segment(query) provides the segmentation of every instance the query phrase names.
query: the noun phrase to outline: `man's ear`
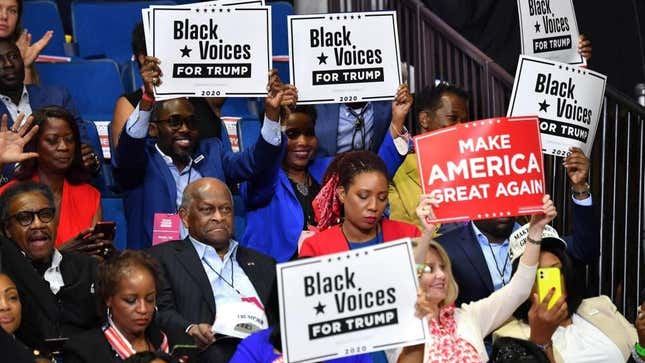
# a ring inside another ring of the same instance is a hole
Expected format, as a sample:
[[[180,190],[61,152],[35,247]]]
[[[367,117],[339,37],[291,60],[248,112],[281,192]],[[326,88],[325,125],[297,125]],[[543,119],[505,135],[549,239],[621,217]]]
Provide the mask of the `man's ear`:
[[[431,116],[429,112],[427,111],[420,111],[418,115],[418,122],[422,130],[427,130],[430,128]]]
[[[159,133],[158,124],[154,122],[150,122],[149,124],[148,135],[155,138],[159,136]]]
[[[7,226],[5,225],[3,228],[4,236],[9,239],[12,239],[11,234]]]
[[[181,206],[178,212],[178,213],[183,225],[184,225],[185,228],[188,229],[188,214],[189,214],[185,207]]]

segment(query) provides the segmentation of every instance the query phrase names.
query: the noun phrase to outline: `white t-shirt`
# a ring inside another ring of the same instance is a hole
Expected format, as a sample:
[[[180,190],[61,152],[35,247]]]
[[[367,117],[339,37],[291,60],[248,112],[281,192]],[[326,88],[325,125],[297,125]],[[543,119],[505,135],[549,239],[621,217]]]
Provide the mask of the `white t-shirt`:
[[[553,346],[558,352],[566,363],[623,363],[625,360],[620,350],[613,341],[597,328],[578,315],[573,313],[572,320],[572,324],[566,327],[558,327],[552,337]]]

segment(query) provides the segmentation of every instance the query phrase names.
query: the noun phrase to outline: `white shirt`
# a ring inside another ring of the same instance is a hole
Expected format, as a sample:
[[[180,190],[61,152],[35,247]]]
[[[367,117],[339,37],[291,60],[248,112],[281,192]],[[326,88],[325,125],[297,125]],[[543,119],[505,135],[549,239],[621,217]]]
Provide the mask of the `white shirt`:
[[[58,250],[54,249],[51,266],[46,270],[43,277],[50,285],[50,289],[55,296],[65,284],[60,270],[60,264],[62,260],[62,256]]]
[[[577,314],[572,314],[572,324],[566,327],[558,327],[552,336],[552,340],[554,348],[561,356],[564,362],[569,363],[621,363],[625,361],[624,357],[619,349],[610,338],[592,324],[588,322]]]
[[[23,121],[24,122],[28,116],[32,114],[32,110],[30,105],[28,92],[27,91],[26,86],[23,86],[22,94],[18,104],[17,105],[7,96],[3,94],[0,94],[0,100],[2,101],[9,112],[9,116],[11,117],[11,120],[16,120],[19,113],[24,113],[26,117]]]

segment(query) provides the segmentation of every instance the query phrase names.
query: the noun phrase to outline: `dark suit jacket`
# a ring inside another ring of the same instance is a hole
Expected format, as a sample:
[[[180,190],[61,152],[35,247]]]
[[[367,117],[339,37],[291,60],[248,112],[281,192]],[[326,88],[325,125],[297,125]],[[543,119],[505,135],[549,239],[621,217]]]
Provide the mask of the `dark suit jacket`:
[[[22,323],[15,335],[23,342],[30,347],[40,347],[43,338],[68,337],[97,326],[100,321],[96,306],[96,297],[94,293],[97,265],[96,260],[86,255],[68,252],[61,252],[63,257],[60,267],[65,285],[55,296],[51,291],[48,283],[33,267],[28,259],[23,255],[12,241],[1,239],[0,248],[2,252],[2,266],[3,272],[10,276],[18,288],[22,305]]]
[[[315,133],[318,139],[318,147],[316,151],[316,157],[335,156],[337,153],[337,145],[340,104],[337,103],[333,104],[322,104],[316,105],[317,117],[315,125]],[[370,146],[370,151],[377,153],[388,129],[391,121],[391,101],[376,101],[372,102],[374,118],[374,125],[372,138],[372,142]]]
[[[52,86],[31,85],[27,85],[26,88],[29,95],[29,102],[33,112],[39,109],[48,106],[59,106],[71,113],[79,128],[82,142],[94,146],[88,138],[87,123],[83,121],[69,93],[65,88]],[[0,115],[4,114],[8,114],[8,127],[12,126],[14,121],[8,111],[4,103],[0,102]]]
[[[123,361],[113,349],[106,339],[102,328],[95,328],[73,337],[66,343],[63,349],[64,363],[115,363]],[[146,336],[155,348],[159,349],[163,340],[163,336],[161,332],[154,322],[146,329]]]
[[[473,230],[472,222],[441,236],[437,240],[446,250],[450,258],[454,277],[459,287],[459,295],[456,302],[457,305],[479,300],[488,296],[494,291],[491,275],[481,248]],[[573,234],[562,238],[568,243],[567,252],[574,260],[584,264],[594,263],[599,257],[600,232],[598,228],[599,224],[594,219],[593,206],[586,207],[573,204]]]
[[[186,239],[168,242],[151,248],[149,252],[159,261],[163,272],[162,286],[157,298],[157,305],[158,309],[157,320],[162,330],[167,333],[171,347],[177,344],[194,344],[194,340],[184,332],[190,324],[206,323],[212,325],[216,315],[216,306],[213,291],[198,255],[190,240]],[[237,249],[236,260],[252,283],[263,305],[267,311],[273,306],[277,306],[277,293],[275,265],[275,259],[239,245]],[[239,340],[226,338],[216,341],[206,353],[216,361],[227,362],[234,352]],[[275,322],[270,319],[269,325]]]
[[[18,341],[13,337],[8,334],[2,329],[0,329],[0,350],[3,362],[22,363],[34,363],[34,357],[30,351]]]
[[[124,204],[127,222],[128,247],[134,249],[151,247],[154,213],[176,213],[176,183],[166,163],[154,146],[154,141],[147,138],[141,139],[132,138],[126,132],[122,132],[116,152],[116,167],[114,175],[124,191]],[[266,142],[260,134],[257,142],[250,148],[238,153],[225,151],[220,140],[213,138],[199,141],[193,156],[193,167],[204,177],[215,177],[230,184],[261,175],[271,168],[278,168],[282,147],[287,144],[283,136],[281,145],[274,146]]]

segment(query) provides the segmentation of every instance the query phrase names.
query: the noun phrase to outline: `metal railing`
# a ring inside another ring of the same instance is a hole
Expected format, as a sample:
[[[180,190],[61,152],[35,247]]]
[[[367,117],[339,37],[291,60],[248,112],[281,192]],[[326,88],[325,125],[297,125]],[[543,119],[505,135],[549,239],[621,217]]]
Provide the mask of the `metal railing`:
[[[591,158],[592,162],[589,179],[592,187],[593,201],[600,214],[601,254],[598,265],[588,268],[587,278],[592,294],[604,294],[610,296],[619,309],[629,320],[633,321],[638,303],[644,296],[640,296],[640,288],[645,285],[645,272],[641,267],[645,252],[645,108],[608,86],[606,92]],[[468,90],[471,95],[470,110],[473,119],[505,115],[513,81],[512,76],[428,9],[418,0],[328,0],[328,12],[386,10],[396,10],[397,14],[402,61],[414,66],[416,88],[420,89],[431,84],[433,80],[439,78]],[[554,225],[559,231],[570,232],[570,195],[566,172],[561,165],[561,159],[546,155],[545,164],[548,189],[561,211]]]

